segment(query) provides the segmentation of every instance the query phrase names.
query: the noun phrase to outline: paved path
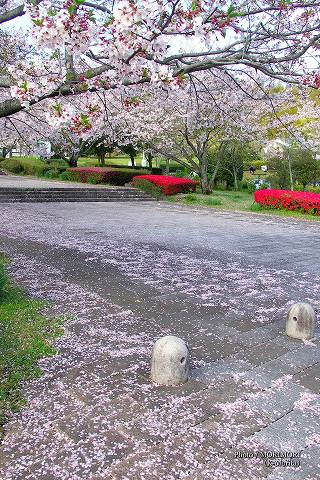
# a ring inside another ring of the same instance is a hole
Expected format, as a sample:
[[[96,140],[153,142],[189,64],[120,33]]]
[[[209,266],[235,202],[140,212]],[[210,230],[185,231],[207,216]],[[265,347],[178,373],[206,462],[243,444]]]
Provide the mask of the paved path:
[[[41,178],[33,177],[27,177],[11,175],[0,175],[0,188],[44,188],[42,189],[66,188],[114,188],[106,185],[92,185],[87,183],[83,184],[78,182],[70,182],[54,180],[45,180]]]
[[[28,405],[8,424],[6,437],[0,449],[0,478],[4,480],[94,480],[119,479],[301,480],[320,480],[320,411],[319,339],[305,343],[285,337],[283,333],[285,311],[293,301],[308,300],[320,309],[319,256],[320,227],[319,223],[277,219],[256,215],[230,214],[160,203],[125,204],[62,204],[2,205],[1,212],[0,249],[13,256],[12,273],[34,295],[51,300],[53,307],[47,312],[73,314],[66,324],[66,334],[58,341],[59,355],[41,361],[44,377],[25,385]],[[166,388],[151,385],[148,379],[150,354],[154,340],[168,332],[186,338],[192,349],[193,379],[182,387]],[[268,452],[296,452],[297,458],[265,461],[259,457]],[[256,458],[241,458],[254,451],[260,452]],[[292,466],[276,466],[282,460]],[[300,461],[299,468],[292,465],[293,461]]]

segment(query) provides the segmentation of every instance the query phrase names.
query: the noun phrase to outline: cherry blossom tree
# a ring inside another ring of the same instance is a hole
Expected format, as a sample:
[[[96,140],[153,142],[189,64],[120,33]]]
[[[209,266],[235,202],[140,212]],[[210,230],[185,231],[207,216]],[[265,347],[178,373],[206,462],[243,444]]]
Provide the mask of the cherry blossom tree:
[[[176,91],[157,87],[151,95],[150,88],[140,87],[140,95],[136,89],[129,105],[126,118],[129,131],[133,142],[144,144],[150,151],[177,162],[183,166],[199,175],[203,192],[211,193],[223,158],[231,143],[237,141],[250,141],[265,127],[258,122],[259,115],[263,116],[270,107],[267,97],[251,84],[246,84],[247,92],[234,89],[234,82],[226,75],[199,74],[198,76],[193,75],[192,80],[184,87]]]
[[[205,70],[220,71],[237,79],[239,70],[253,77],[259,72],[270,78],[294,83],[303,82],[316,87],[320,87],[320,76],[316,73],[319,39],[319,1],[259,0],[252,2],[237,0],[229,4],[223,0],[213,2],[205,0],[136,0],[104,1],[68,0],[64,3],[57,0],[32,0],[22,3],[3,0],[1,4],[0,24],[11,24],[19,17],[25,17],[32,26],[31,33],[27,32],[26,36],[36,47],[36,52],[22,61],[16,62],[9,74],[1,77],[0,85],[5,93],[0,105],[0,117],[8,116],[46,99],[79,94],[85,91],[91,92],[140,83],[164,83],[173,87],[178,86],[192,73]]]

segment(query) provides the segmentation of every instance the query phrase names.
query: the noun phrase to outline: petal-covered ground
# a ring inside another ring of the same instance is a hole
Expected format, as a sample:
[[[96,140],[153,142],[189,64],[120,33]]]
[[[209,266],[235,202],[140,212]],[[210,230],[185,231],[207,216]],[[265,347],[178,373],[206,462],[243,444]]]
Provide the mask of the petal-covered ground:
[[[41,361],[43,377],[24,386],[28,404],[7,426],[7,433],[0,450],[1,480],[53,479],[58,480],[146,479],[281,480],[320,479],[319,455],[320,451],[319,340],[303,342],[283,336],[286,310],[296,300],[310,301],[318,310],[320,305],[317,245],[320,238],[319,224],[250,215],[227,214],[160,204],[47,204],[1,205],[0,249],[12,257],[11,271],[17,282],[25,286],[31,294],[51,301],[46,315],[67,314],[65,334],[57,341],[59,355]],[[152,385],[149,380],[149,366],[153,341],[168,333],[180,336],[191,346],[193,378],[184,386],[167,388]]]

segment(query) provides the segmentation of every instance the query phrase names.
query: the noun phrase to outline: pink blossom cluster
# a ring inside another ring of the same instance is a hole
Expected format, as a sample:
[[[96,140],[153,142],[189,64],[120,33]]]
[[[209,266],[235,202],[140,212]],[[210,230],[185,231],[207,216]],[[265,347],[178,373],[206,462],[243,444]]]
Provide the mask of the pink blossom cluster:
[[[40,47],[45,47],[53,49],[60,47],[63,41],[67,49],[74,53],[78,51],[80,53],[86,51],[90,45],[95,34],[95,24],[89,13],[80,8],[76,8],[77,3],[69,0],[65,4],[63,9],[56,10],[53,2],[47,0],[36,5],[29,3],[26,4],[26,10],[33,24],[33,35],[35,40]]]

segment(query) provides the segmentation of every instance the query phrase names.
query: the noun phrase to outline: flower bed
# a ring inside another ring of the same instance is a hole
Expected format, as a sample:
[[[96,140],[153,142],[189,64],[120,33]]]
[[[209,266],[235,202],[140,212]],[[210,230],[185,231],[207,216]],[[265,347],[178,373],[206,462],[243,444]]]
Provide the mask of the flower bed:
[[[259,190],[254,193],[254,198],[257,203],[264,207],[270,208],[302,211],[311,214],[320,215],[320,194],[318,194],[307,192],[283,190],[268,190]]]
[[[137,174],[143,174],[147,177],[145,170],[140,170],[140,171],[128,168],[126,169],[105,168],[101,167],[77,167],[75,168],[70,168],[67,170],[71,175],[71,179],[75,181],[79,181],[85,183],[95,183],[97,184],[106,183],[119,186],[125,185],[125,184],[130,182]]]
[[[139,181],[144,180],[150,182],[155,185],[161,189],[163,195],[173,195],[179,193],[195,192],[197,184],[197,182],[185,178],[181,178],[169,176],[157,175],[139,175],[134,177],[132,182],[135,187],[139,188]]]

